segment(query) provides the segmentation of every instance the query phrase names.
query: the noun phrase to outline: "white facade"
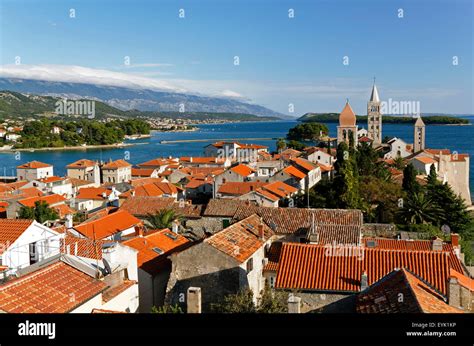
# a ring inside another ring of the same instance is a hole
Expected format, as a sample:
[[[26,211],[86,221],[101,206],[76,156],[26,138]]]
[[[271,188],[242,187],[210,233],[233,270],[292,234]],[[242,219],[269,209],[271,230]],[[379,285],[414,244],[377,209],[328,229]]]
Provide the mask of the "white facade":
[[[123,167],[112,169],[102,169],[103,181],[105,183],[116,183],[127,182],[131,180],[132,179],[131,170],[131,166],[127,166],[129,167]]]
[[[53,176],[53,166],[47,166],[49,167],[33,168],[17,168],[17,179],[20,180],[25,180],[29,181],[36,180]]]
[[[330,154],[321,150],[318,150],[308,155],[307,159],[311,162],[315,163],[319,163],[327,166],[331,166],[334,164],[335,160]]]
[[[398,157],[404,158],[412,154],[412,151],[410,150],[411,146],[409,147],[407,143],[401,139],[399,138],[394,138],[387,143],[390,145],[390,151],[388,152],[384,155],[384,159],[395,159]]]
[[[5,244],[6,249],[0,257],[3,266],[9,267],[8,274],[14,274],[18,269],[23,268],[42,260],[58,254],[60,246],[60,241],[62,235],[45,226],[42,225],[35,221],[33,221],[31,225],[11,244]]]

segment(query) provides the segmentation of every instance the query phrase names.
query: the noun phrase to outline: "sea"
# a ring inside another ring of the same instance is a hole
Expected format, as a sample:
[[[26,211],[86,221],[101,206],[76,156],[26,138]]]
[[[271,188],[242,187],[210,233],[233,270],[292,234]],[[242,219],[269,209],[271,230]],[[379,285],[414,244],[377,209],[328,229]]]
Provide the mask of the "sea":
[[[274,122],[250,122],[198,125],[198,130],[191,132],[152,132],[151,138],[132,140],[127,140],[134,145],[120,148],[48,151],[42,151],[11,153],[0,153],[0,176],[9,175],[15,175],[15,167],[21,164],[32,160],[36,160],[54,165],[54,173],[61,176],[66,174],[66,165],[82,158],[107,161],[109,160],[124,159],[134,165],[158,157],[202,156],[205,146],[219,139],[258,138],[277,138],[284,137],[290,128],[299,123],[295,121],[276,121]],[[470,120],[473,125],[462,126],[440,125],[426,125],[426,147],[440,149],[447,148],[458,153],[470,153],[470,185],[471,195],[474,196],[474,115],[462,117]],[[383,124],[383,136],[393,136],[401,138],[409,143],[413,143],[413,126],[406,124]],[[272,139],[240,140],[240,142],[267,145],[271,151],[276,149],[276,141]],[[331,136],[335,137],[337,123],[327,124]],[[207,140],[203,142],[192,142],[162,143],[162,141],[189,140],[197,140]],[[359,127],[367,127],[359,124]]]

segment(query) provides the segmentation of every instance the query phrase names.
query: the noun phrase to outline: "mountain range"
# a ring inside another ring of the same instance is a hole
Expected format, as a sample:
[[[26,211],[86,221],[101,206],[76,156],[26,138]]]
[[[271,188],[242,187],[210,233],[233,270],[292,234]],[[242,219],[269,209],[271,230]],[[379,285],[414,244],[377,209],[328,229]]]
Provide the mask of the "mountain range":
[[[186,112],[229,113],[236,113],[251,114],[257,116],[287,118],[286,116],[262,106],[245,102],[232,98],[204,96],[185,93],[123,87],[83,83],[60,82],[30,79],[8,78],[0,78],[0,90],[7,90],[24,93],[73,99],[92,99],[124,111],[133,110],[157,112],[176,112],[184,110]]]

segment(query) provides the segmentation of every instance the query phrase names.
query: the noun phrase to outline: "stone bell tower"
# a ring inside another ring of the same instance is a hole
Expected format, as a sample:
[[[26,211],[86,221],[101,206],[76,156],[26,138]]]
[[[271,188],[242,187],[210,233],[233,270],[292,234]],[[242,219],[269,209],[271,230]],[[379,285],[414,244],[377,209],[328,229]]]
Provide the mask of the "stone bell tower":
[[[425,149],[425,125],[420,115],[414,125],[414,153],[417,153]]]
[[[339,119],[339,125],[337,128],[337,143],[345,142],[349,145],[352,140],[353,146],[357,148],[358,140],[357,133],[356,116],[351,107],[348,100],[347,100],[344,108],[340,114]]]
[[[375,78],[370,99],[367,104],[368,129],[368,137],[373,140],[373,146],[379,146],[382,142],[382,124],[381,103],[379,97],[377,88],[375,84]]]

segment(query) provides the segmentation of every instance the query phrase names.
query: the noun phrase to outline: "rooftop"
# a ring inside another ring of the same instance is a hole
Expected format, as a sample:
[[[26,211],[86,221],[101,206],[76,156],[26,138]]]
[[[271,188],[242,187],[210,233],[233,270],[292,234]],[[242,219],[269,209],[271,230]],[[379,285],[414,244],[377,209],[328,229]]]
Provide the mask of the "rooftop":
[[[96,220],[86,222],[74,227],[75,230],[85,236],[91,239],[104,239],[117,233],[142,224],[141,221],[126,211],[121,209]]]

